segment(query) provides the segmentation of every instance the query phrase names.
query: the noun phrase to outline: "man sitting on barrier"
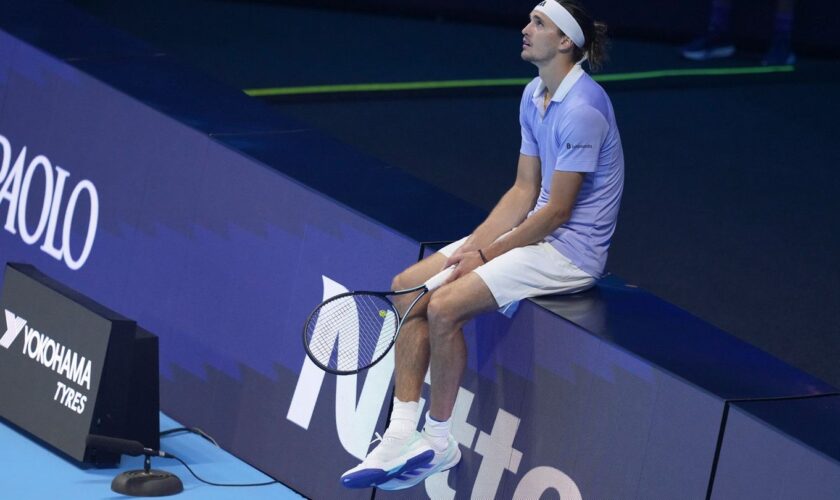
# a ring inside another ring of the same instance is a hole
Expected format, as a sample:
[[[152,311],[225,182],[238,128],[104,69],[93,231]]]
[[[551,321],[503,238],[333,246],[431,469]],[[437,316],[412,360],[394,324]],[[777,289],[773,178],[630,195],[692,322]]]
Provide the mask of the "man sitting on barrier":
[[[544,0],[534,8],[523,33],[522,58],[536,65],[540,75],[525,87],[520,104],[521,146],[515,182],[484,221],[472,234],[407,269],[393,280],[393,290],[416,286],[448,266],[456,266],[448,282],[418,304],[403,325],[396,344],[395,395],[391,420],[380,444],[358,465],[341,476],[343,485],[353,488],[401,489],[411,487],[432,474],[456,466],[462,454],[450,431],[450,420],[467,357],[462,326],[474,316],[536,295],[577,292],[590,288],[603,273],[610,241],[615,227],[623,185],[624,167],[622,147],[611,103],[603,89],[581,68],[584,61],[596,70],[605,58],[606,26],[593,20],[575,0]],[[417,431],[421,390],[431,362],[431,399],[422,433]],[[403,310],[408,306],[395,298],[398,307]]]

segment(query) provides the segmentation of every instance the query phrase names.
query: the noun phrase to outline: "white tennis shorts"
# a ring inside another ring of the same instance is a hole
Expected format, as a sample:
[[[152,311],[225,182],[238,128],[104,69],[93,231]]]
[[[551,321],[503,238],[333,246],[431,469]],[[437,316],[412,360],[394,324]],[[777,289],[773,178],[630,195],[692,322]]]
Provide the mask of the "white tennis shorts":
[[[591,288],[595,283],[595,278],[580,269],[548,242],[542,241],[537,243],[512,249],[473,270],[486,284],[501,309],[512,303],[530,297],[552,294],[571,294]],[[466,241],[467,237],[443,247],[439,252],[448,258]],[[504,238],[508,232],[498,239]]]

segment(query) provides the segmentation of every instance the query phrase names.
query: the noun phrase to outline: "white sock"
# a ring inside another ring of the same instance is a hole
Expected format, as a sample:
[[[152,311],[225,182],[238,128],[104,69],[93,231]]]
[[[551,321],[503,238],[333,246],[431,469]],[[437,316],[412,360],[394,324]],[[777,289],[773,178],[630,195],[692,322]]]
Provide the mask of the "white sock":
[[[448,438],[450,434],[451,426],[451,418],[445,421],[438,421],[431,417],[429,412],[427,411],[423,433],[426,438],[438,452],[442,452],[447,448],[449,443]]]
[[[391,432],[396,432],[401,435],[406,435],[417,430],[418,420],[419,402],[415,401],[404,402],[395,397],[393,399],[393,407],[388,428]]]

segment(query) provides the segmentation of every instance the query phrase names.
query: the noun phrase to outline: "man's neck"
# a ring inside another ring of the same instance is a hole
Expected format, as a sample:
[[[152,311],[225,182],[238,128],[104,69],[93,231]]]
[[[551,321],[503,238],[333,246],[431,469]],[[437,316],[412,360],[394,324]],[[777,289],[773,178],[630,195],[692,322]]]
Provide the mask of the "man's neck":
[[[542,81],[546,86],[548,95],[553,96],[563,80],[573,68],[574,64],[565,61],[561,61],[557,58],[547,65],[539,68],[539,75]]]

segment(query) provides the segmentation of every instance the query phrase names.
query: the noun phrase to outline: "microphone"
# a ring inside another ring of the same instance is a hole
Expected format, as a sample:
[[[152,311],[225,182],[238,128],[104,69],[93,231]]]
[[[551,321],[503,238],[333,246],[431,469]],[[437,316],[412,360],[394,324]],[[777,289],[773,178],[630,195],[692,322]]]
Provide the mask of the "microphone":
[[[104,451],[132,456],[138,456],[142,455],[149,456],[157,456],[167,458],[174,458],[173,456],[165,452],[144,447],[143,444],[138,441],[116,438],[94,434],[89,434],[86,439],[86,444],[88,447]]]

